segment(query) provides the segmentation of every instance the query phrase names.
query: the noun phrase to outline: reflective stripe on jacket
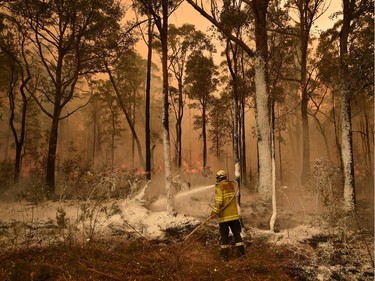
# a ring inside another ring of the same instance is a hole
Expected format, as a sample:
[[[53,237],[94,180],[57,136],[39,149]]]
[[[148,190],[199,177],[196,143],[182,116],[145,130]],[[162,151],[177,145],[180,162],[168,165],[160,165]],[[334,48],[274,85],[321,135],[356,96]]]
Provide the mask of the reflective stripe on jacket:
[[[235,196],[235,192],[236,192],[234,183],[227,180],[223,180],[216,185],[215,192],[215,204],[213,210],[213,212],[217,213],[219,222],[220,223],[239,219],[239,215]],[[220,211],[224,206],[224,210]],[[228,204],[229,200],[231,202]]]

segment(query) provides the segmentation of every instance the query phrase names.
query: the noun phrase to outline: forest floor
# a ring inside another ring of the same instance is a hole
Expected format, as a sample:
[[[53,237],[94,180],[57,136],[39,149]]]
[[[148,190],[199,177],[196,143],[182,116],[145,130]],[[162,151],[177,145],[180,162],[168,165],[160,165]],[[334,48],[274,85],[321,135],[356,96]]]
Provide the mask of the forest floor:
[[[0,202],[0,280],[168,280],[374,280],[373,250],[374,246],[374,238],[373,197],[359,200],[358,213],[350,229],[344,229],[337,224],[323,222],[322,215],[308,214],[298,215],[290,210],[287,212],[280,208],[276,233],[268,231],[264,225],[268,221],[254,214],[255,207],[242,208],[246,228],[243,232],[247,255],[238,259],[233,245],[229,259],[223,262],[219,257],[218,227],[216,221],[210,221],[185,241],[186,236],[204,220],[205,211],[199,216],[193,213],[185,215],[186,199],[176,204],[178,214],[172,217],[164,211],[157,210],[136,200],[103,200],[89,201],[65,200],[57,202],[48,201],[40,203],[23,202]],[[196,210],[209,197],[195,195],[189,199],[189,209]]]

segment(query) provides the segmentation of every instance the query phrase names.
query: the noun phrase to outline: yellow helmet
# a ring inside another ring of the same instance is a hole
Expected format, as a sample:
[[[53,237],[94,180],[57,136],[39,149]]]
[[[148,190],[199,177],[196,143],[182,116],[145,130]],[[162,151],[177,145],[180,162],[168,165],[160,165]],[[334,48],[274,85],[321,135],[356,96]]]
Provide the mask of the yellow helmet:
[[[218,180],[222,179],[227,178],[227,174],[224,170],[220,170],[218,171],[217,171],[216,175],[216,179]]]

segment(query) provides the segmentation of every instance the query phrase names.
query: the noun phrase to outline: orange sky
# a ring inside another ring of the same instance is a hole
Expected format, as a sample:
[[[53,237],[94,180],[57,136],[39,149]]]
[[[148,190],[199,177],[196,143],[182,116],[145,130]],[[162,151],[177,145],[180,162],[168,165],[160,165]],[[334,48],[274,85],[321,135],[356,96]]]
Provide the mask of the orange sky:
[[[176,11],[170,18],[170,22],[175,24],[179,26],[185,23],[190,23],[196,25],[197,29],[204,31],[206,31],[210,24],[207,20],[191,7],[191,5],[184,1]],[[332,27],[333,23],[329,18],[332,13],[341,10],[341,0],[333,0],[329,1],[328,0],[326,5],[330,5],[327,11],[322,17],[317,20],[317,25],[322,29],[326,29]]]
[[[207,30],[211,25],[209,21],[202,16],[193,8],[187,2],[183,2],[177,10],[171,15],[170,19],[170,23],[180,26],[186,23],[194,24],[199,31],[207,32]],[[327,6],[329,3],[329,7],[325,14],[320,17],[316,22],[317,27],[312,31],[325,30],[333,26],[334,21],[330,20],[329,16],[333,13],[341,10],[341,0],[332,0],[327,2]],[[138,50],[142,56],[146,57],[146,48],[144,42],[140,41],[137,46]]]

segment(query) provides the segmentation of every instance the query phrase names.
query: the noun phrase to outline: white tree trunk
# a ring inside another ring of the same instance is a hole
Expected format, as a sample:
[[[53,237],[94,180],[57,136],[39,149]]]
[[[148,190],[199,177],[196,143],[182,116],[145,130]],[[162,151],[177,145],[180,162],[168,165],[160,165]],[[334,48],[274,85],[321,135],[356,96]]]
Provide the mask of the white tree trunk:
[[[352,142],[352,127],[351,120],[350,93],[347,78],[349,74],[348,59],[348,38],[349,38],[351,22],[354,10],[354,1],[348,0],[343,0],[343,22],[340,34],[340,84],[341,106],[341,116],[342,120],[341,129],[341,158],[343,166],[344,186],[344,191],[343,206],[345,211],[351,211],[355,210],[355,190],[353,157]]]
[[[272,180],[272,172],[270,136],[269,107],[269,100],[266,83],[265,63],[261,56],[257,55],[254,60],[256,97],[256,116],[257,134],[259,153],[259,186],[258,190],[261,195],[269,196],[271,192]]]
[[[236,200],[239,214],[241,217],[241,196],[240,183],[239,178],[240,180],[240,169],[241,169],[239,161],[238,160],[235,164],[235,174],[236,182],[238,185],[236,197]]]
[[[342,132],[341,137],[342,145],[341,154],[343,166],[344,180],[344,208],[346,211],[350,211],[354,210],[355,206],[354,179],[352,168],[353,168],[353,157],[351,135],[351,127],[349,99],[348,99],[346,90],[344,85],[341,91],[342,96],[341,110],[342,124]]]
[[[277,216],[277,211],[276,192],[276,173],[275,154],[275,147],[273,131],[272,130],[271,139],[272,148],[271,146],[272,156],[271,158],[272,162],[272,215],[270,221],[270,229],[273,233],[275,230],[275,224]],[[272,124],[271,128],[273,128],[273,126]],[[272,120],[272,123],[273,125],[273,121]]]
[[[164,127],[163,138],[164,158],[165,181],[165,182],[167,197],[167,204],[166,209],[168,213],[172,214],[175,212],[174,207],[174,201],[171,182],[171,177],[170,156],[170,146],[169,133]]]
[[[162,120],[163,128],[163,147],[165,179],[165,185],[167,198],[167,203],[166,210],[170,215],[174,215],[175,212],[174,207],[174,201],[172,189],[171,178],[170,144],[169,129],[169,101],[168,97],[169,93],[168,72],[168,48],[167,44],[168,38],[168,14],[169,4],[168,0],[161,0],[162,8],[162,23],[160,23],[159,28],[161,38],[162,50],[162,62],[163,84],[163,116]]]

